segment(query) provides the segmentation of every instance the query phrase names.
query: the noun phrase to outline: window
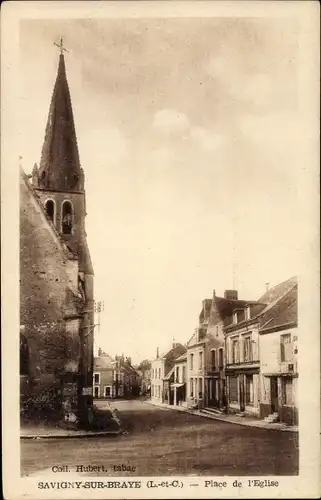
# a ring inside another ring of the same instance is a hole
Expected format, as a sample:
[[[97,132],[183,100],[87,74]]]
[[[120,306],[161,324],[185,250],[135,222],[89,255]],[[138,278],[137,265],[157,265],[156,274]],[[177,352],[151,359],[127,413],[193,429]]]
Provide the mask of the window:
[[[245,404],[253,404],[253,375],[246,375],[245,380]]]
[[[290,377],[287,377],[283,378],[283,399],[284,405],[294,405],[293,390],[292,378]]]
[[[94,384],[100,385],[100,373],[94,373]]]
[[[94,388],[94,397],[97,398],[99,397],[100,393],[100,388],[96,386]]]
[[[232,363],[238,363],[239,361],[239,344],[238,339],[234,339],[233,341],[232,339]]]
[[[252,340],[251,336],[246,336],[248,337],[244,337],[243,342],[243,358],[244,362],[247,362],[252,361]]]
[[[234,312],[233,315],[233,323],[236,324],[237,324],[238,319],[237,312]]]
[[[281,336],[280,340],[281,344],[281,362],[291,361],[292,359],[292,351],[291,334],[285,334]]]
[[[25,336],[24,335],[20,335],[20,375],[28,375],[29,373],[29,349],[27,340]]]
[[[179,367],[176,367],[176,376],[175,380],[178,384],[179,382]]]
[[[202,384],[202,378],[199,378],[198,381],[198,397],[201,398],[203,397]]]
[[[238,381],[237,377],[229,377],[228,381],[229,387],[229,401],[232,402],[238,402]]]
[[[211,351],[211,371],[216,371],[216,352],[213,348]]]
[[[159,368],[159,380],[161,377],[161,368]]]
[[[224,365],[223,356],[223,348],[219,348],[218,354],[219,354],[218,366],[219,370],[223,370]]]
[[[111,397],[111,388],[110,386],[106,386],[105,389],[105,397]]]
[[[194,390],[193,382],[193,378],[190,378],[190,397],[194,397],[194,392],[193,388]]]
[[[203,367],[203,353],[201,350],[199,353],[199,369],[201,370]]]
[[[193,370],[194,360],[194,356],[193,352],[190,356],[190,369]]]
[[[248,320],[250,319],[250,306],[247,306],[245,310],[245,319]]]
[[[70,202],[68,201],[64,201],[62,207],[62,233],[65,234],[71,234],[72,232],[72,206]]]
[[[46,212],[49,219],[53,222],[54,222],[55,214],[55,205],[53,200],[47,200],[45,204]]]
[[[185,365],[183,365],[182,370],[182,383],[185,383],[186,381],[186,369]]]

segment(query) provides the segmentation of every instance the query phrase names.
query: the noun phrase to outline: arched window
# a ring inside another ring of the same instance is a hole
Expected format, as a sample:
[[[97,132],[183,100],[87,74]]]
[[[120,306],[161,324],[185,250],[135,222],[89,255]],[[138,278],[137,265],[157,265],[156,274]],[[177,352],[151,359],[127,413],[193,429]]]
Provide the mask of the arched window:
[[[72,215],[73,217],[72,210],[72,204],[68,201],[64,201],[62,207],[62,233],[65,234],[71,234],[72,232]]]
[[[29,373],[29,349],[27,340],[25,336],[20,334],[20,375],[28,375]]]
[[[52,222],[54,222],[55,214],[55,205],[53,200],[47,200],[45,204],[46,210],[46,212],[49,218]]]

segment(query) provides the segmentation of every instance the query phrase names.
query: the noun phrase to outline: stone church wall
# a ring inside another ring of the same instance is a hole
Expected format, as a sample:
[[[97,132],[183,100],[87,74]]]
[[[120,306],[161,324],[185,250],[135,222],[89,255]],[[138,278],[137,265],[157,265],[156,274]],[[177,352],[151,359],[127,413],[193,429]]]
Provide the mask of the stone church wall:
[[[31,399],[37,399],[36,404],[41,407],[53,406],[59,408],[59,400],[61,396],[61,375],[65,370],[67,364],[73,361],[73,367],[77,366],[79,353],[79,343],[78,327],[68,328],[67,334],[64,316],[68,285],[70,289],[70,278],[76,278],[75,263],[68,262],[67,256],[58,238],[25,180],[21,177],[20,190],[20,323],[23,328],[23,334],[27,340],[29,352],[29,363],[28,384],[25,380],[22,385],[23,391],[21,395],[24,404]],[[76,291],[76,283],[72,290]]]

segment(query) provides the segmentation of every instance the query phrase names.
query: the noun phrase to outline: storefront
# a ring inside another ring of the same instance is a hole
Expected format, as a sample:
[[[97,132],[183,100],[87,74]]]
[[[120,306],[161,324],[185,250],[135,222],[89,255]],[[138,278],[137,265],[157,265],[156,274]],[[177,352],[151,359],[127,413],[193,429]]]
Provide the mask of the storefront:
[[[257,416],[259,415],[259,367],[255,368],[244,368],[237,370],[226,370],[227,384],[227,391],[228,407],[229,411],[246,413]]]

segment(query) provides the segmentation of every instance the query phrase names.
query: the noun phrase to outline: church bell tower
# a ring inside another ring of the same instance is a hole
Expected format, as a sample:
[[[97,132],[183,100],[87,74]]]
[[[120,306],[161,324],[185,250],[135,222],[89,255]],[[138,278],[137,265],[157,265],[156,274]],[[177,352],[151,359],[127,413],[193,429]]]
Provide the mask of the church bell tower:
[[[56,44],[60,49],[58,69],[50,105],[39,168],[35,165],[32,174],[32,179],[34,190],[44,206],[47,216],[71,252],[78,261],[78,285],[81,289],[85,298],[80,332],[82,353],[80,361],[81,393],[88,395],[92,389],[93,363],[93,325],[94,321],[93,268],[87,242],[85,227],[86,206],[85,185],[84,173],[80,162],[71,99],[67,78],[64,54],[66,52],[61,39],[60,44]],[[85,406],[91,405],[86,401]]]

